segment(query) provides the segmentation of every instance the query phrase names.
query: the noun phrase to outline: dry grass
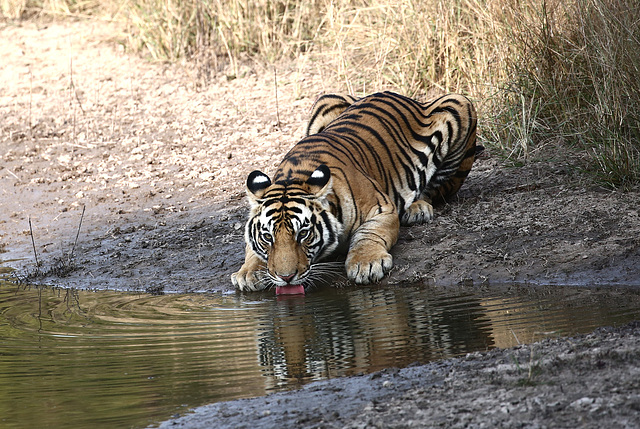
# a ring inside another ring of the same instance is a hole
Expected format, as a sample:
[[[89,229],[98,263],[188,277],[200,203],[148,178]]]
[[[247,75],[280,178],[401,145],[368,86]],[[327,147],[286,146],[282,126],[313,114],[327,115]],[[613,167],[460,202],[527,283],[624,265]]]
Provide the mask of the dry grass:
[[[15,18],[35,13],[68,14],[94,13],[98,5],[128,21],[131,47],[147,51],[153,58],[174,61],[181,58],[209,58],[208,65],[223,59],[237,69],[238,60],[247,54],[269,64],[285,59],[316,61],[341,89],[358,95],[389,87],[412,96],[424,96],[436,92],[462,92],[477,101],[481,115],[481,137],[483,144],[503,149],[506,155],[519,161],[545,157],[547,145],[570,147],[601,180],[616,187],[640,182],[640,11],[635,0],[336,0],[225,0],[200,1],[138,0],[110,2],[58,0],[37,1],[2,0],[3,15]]]
[[[511,77],[501,98],[502,108],[492,109],[498,119],[496,123],[503,127],[498,133],[506,146],[527,155],[527,141],[539,146],[546,142],[561,142],[584,153],[585,167],[596,174],[603,183],[623,187],[640,182],[640,10],[634,0],[543,1],[539,6],[509,10],[504,22],[510,22],[512,54],[506,57],[506,67]],[[523,139],[519,135],[526,135],[532,137]],[[512,124],[521,120],[521,126]],[[518,103],[525,107],[518,110]],[[519,133],[510,132],[519,128]]]

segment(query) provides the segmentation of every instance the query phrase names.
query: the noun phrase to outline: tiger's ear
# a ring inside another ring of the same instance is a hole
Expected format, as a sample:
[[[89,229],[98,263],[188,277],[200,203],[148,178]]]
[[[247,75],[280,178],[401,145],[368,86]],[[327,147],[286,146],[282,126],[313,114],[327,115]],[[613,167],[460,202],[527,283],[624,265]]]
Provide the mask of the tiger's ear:
[[[326,196],[332,189],[332,180],[330,170],[326,165],[322,164],[310,175],[306,182],[309,186],[310,190],[316,197],[320,198]]]
[[[257,204],[257,200],[261,198],[264,194],[266,189],[271,185],[271,181],[269,177],[265,174],[257,170],[250,173],[247,179],[246,185],[247,187],[247,194],[249,199],[252,204]]]

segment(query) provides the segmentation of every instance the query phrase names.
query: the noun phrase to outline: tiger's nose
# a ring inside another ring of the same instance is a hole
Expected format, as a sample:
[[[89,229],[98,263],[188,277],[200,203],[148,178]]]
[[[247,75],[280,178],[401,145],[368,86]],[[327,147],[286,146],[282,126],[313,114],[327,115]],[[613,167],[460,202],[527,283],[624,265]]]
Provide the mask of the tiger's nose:
[[[293,274],[289,275],[285,275],[277,274],[278,277],[285,282],[290,283],[291,280],[295,277],[296,273],[295,271]]]

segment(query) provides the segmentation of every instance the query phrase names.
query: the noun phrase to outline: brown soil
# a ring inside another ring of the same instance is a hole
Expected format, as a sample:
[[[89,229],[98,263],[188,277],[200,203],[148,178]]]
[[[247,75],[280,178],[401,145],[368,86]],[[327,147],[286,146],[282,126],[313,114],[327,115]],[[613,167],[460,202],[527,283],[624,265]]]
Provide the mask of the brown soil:
[[[343,90],[323,70],[321,62],[303,58],[294,63],[278,65],[277,94],[273,69],[248,62],[237,70],[216,70],[206,83],[190,64],[169,65],[149,62],[126,52],[119,42],[119,27],[108,23],[79,21],[46,23],[5,23],[0,26],[3,89],[0,99],[0,246],[3,265],[17,268],[17,276],[68,287],[183,292],[232,290],[229,275],[240,267],[243,258],[244,184],[247,173],[257,168],[271,174],[283,155],[302,135],[306,115],[318,94]],[[455,202],[436,208],[436,219],[427,225],[402,229],[400,239],[393,251],[395,267],[387,281],[397,283],[420,278],[438,284],[485,282],[507,282],[590,285],[640,285],[640,189],[624,192],[598,188],[580,172],[575,159],[561,156],[551,146],[537,153],[539,160],[514,168],[490,147],[477,163]],[[39,263],[36,267],[32,237]]]

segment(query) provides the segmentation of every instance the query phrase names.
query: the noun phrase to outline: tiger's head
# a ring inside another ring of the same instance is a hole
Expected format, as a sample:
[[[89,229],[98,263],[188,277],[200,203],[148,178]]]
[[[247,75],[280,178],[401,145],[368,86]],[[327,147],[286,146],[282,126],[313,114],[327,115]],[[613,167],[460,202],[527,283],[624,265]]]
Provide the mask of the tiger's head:
[[[253,171],[247,178],[247,194],[251,207],[250,216],[245,229],[245,239],[257,256],[266,263],[267,273],[267,281],[264,286],[275,285],[277,294],[281,287],[282,293],[304,293],[304,288],[311,283],[314,276],[314,266],[324,257],[332,253],[338,245],[342,226],[331,212],[329,198],[333,184],[329,168],[324,164],[300,179],[290,179],[273,182],[267,175],[259,171]]]

